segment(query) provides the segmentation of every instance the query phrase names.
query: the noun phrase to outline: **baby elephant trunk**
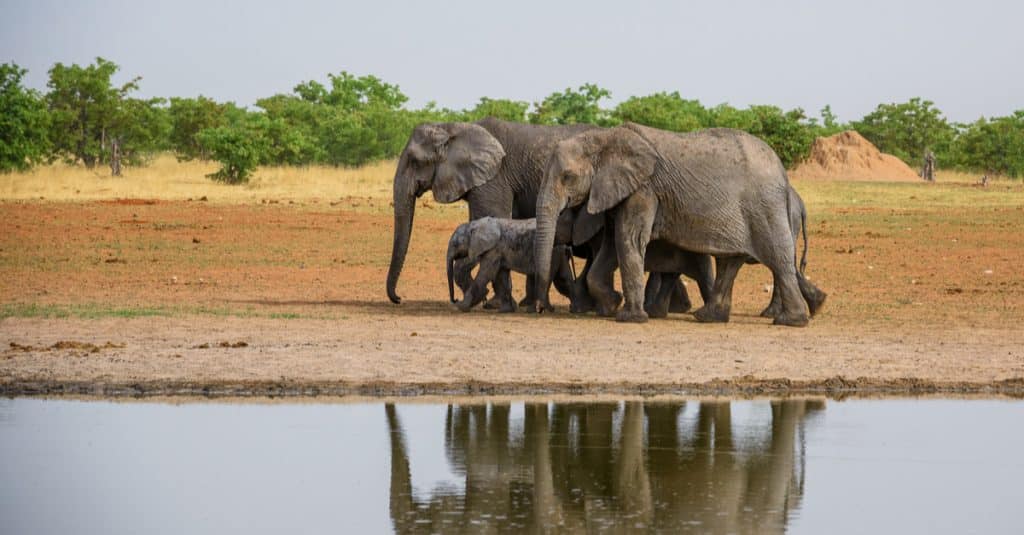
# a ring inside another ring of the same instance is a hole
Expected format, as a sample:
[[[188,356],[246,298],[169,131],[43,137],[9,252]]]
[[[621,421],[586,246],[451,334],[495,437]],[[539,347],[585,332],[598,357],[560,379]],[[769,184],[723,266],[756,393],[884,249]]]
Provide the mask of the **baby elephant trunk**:
[[[455,259],[451,249],[450,247],[447,256],[447,279],[449,292],[450,302],[455,303],[457,302],[454,295],[454,288],[453,279],[454,265]]]

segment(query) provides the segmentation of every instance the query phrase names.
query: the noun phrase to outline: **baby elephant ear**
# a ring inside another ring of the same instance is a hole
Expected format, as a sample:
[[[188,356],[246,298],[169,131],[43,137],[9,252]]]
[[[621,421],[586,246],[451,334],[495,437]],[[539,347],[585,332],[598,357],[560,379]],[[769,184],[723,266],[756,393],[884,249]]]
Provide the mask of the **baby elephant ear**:
[[[479,219],[471,229],[468,254],[470,259],[475,260],[492,249],[498,244],[501,234],[501,230],[498,221],[491,217]]]
[[[580,209],[573,225],[572,234],[572,245],[579,246],[587,242],[592,238],[603,228],[605,221],[605,214],[601,213],[595,214],[589,213],[587,209]]]
[[[434,199],[441,203],[451,203],[461,198],[471,189],[482,185],[496,176],[505,155],[504,149],[495,137],[479,125],[468,123],[449,123],[444,126],[450,136],[446,139],[445,155],[438,164],[432,188]]]
[[[653,173],[657,159],[657,155],[652,146],[635,132],[625,127],[620,126],[603,132],[599,139],[598,152],[587,210],[592,214],[598,214],[613,207],[644,185]]]

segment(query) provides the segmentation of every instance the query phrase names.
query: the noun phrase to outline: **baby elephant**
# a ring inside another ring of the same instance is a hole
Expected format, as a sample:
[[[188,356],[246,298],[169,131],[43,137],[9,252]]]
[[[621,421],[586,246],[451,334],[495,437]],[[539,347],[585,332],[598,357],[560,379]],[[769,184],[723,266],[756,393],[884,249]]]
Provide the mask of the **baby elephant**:
[[[500,302],[499,312],[515,312],[517,306],[506,283],[508,272],[513,271],[528,275],[535,274],[534,243],[536,228],[536,219],[502,219],[491,217],[485,217],[459,225],[453,233],[448,244],[446,263],[450,299],[463,313],[484,300],[487,294],[486,285],[493,281],[495,293]],[[477,274],[461,301],[455,301],[453,278],[454,262],[464,258],[480,265]],[[565,254],[564,247],[556,245],[552,263],[553,271],[559,269],[561,256]]]

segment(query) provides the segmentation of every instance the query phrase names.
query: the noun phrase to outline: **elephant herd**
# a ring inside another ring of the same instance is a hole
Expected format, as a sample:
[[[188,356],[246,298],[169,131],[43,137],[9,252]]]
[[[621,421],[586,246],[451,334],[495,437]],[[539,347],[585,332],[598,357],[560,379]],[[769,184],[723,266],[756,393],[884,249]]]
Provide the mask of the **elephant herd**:
[[[693,313],[700,322],[728,322],[734,279],[744,263],[762,263],[771,270],[774,282],[771,303],[761,313],[779,325],[804,326],[823,304],[827,296],[803,275],[807,252],[806,211],[775,152],[763,141],[742,131],[719,128],[681,134],[629,123],[607,129],[589,125],[553,126],[528,125],[487,118],[474,123],[432,123],[417,125],[400,157],[394,181],[394,240],[387,282],[389,300],[400,303],[396,288],[409,244],[417,198],[430,189],[438,203],[468,202],[470,222],[460,226],[450,238],[446,262],[451,300],[456,303],[454,285],[464,292],[458,308],[466,310],[485,300],[489,283],[495,294],[485,306],[514,312],[510,271],[527,274],[526,297],[517,304],[541,312],[552,309],[548,296],[551,284],[570,300],[570,311],[616,317],[619,321],[638,322],[691,308],[680,275],[696,280],[704,305]],[[802,229],[805,248],[798,266],[795,253]],[[576,275],[572,257],[586,258],[584,268]],[[621,293],[614,286],[614,271],[620,271]]]
[[[510,404],[449,405],[444,423],[444,448],[450,469],[464,485],[459,489],[448,482],[433,488],[413,489],[409,439],[395,405],[385,406],[390,442],[390,516],[396,533],[479,532],[519,531],[530,532],[650,531],[684,533],[785,533],[792,512],[800,508],[804,497],[805,466],[804,427],[824,411],[824,400],[784,400],[751,406],[753,414],[771,414],[758,422],[735,423],[730,401],[589,403],[525,403],[521,417],[513,417]]]

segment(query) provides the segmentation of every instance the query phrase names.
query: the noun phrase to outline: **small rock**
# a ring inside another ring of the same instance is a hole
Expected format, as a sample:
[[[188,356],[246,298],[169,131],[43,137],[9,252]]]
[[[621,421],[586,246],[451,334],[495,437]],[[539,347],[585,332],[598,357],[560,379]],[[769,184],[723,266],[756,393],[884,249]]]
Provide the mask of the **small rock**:
[[[418,333],[414,331],[412,332],[411,332],[409,336],[412,337],[418,336]]]
[[[993,274],[993,270],[989,269],[985,269],[983,273],[986,275],[991,275]]]
[[[199,239],[195,237],[192,238],[192,243],[197,244],[201,243]]]
[[[773,287],[773,285],[771,284],[766,284],[763,286],[763,290],[765,293],[769,293],[772,291]]]

